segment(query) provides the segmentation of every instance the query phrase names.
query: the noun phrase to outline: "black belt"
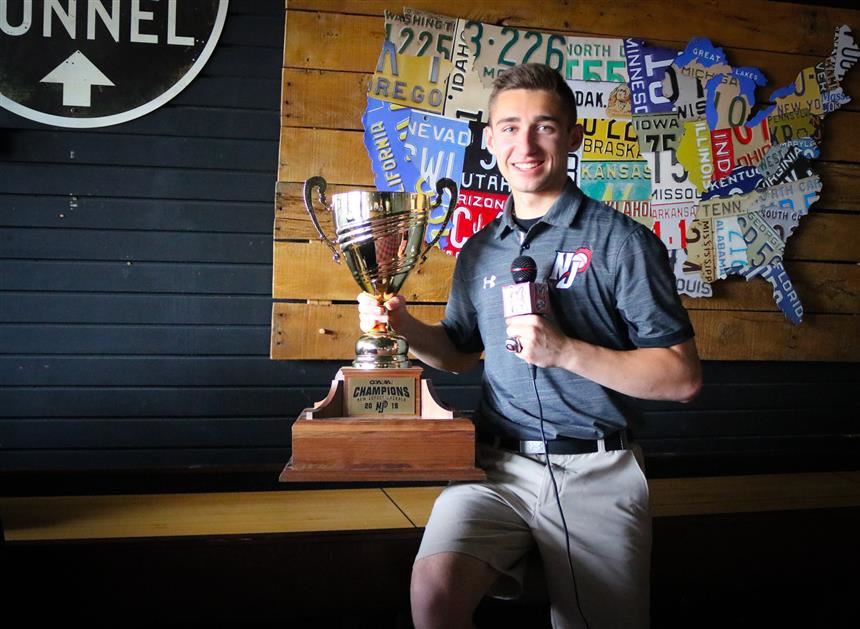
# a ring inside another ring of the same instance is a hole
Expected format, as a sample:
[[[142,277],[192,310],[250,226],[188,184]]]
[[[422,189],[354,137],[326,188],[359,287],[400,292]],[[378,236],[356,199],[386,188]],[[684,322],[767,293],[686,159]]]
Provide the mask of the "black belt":
[[[540,440],[520,440],[513,438],[497,436],[483,433],[479,434],[479,441],[496,447],[524,454],[560,454],[564,455],[592,453],[600,451],[600,444],[602,440],[605,451],[610,451],[627,449],[629,441],[626,432],[622,430],[600,439],[594,440],[564,437],[548,440],[544,450],[544,442]]]

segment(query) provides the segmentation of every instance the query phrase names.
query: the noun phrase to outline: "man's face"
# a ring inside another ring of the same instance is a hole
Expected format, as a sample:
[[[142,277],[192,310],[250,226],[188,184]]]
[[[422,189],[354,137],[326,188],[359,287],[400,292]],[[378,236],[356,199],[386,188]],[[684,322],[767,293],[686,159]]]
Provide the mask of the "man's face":
[[[552,92],[541,90],[514,89],[498,93],[490,111],[490,124],[487,131],[487,142],[490,152],[495,155],[501,172],[515,193],[542,196],[555,196],[562,191],[567,179],[567,153],[577,150],[582,140],[582,127],[569,120],[570,112],[564,111],[559,97]]]

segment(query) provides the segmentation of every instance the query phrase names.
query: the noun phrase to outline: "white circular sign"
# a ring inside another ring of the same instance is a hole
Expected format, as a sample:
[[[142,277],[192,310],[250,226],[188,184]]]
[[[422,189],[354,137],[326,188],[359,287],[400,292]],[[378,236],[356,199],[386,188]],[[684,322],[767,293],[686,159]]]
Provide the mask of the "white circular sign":
[[[0,0],[0,106],[28,119],[61,127],[90,128],[119,124],[147,114],[172,99],[194,79],[212,54],[224,25],[229,0],[37,0]]]

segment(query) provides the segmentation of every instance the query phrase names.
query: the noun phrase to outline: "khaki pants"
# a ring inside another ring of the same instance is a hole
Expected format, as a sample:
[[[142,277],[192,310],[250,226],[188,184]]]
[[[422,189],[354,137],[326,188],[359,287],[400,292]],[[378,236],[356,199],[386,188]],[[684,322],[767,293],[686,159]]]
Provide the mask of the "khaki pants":
[[[651,539],[648,487],[639,459],[632,449],[576,455],[550,455],[569,534],[576,588],[571,577],[562,525],[554,490],[542,455],[522,455],[481,445],[477,460],[489,477],[486,483],[459,483],[446,488],[436,501],[419,550],[418,559],[441,552],[459,552],[482,560],[501,574],[489,595],[512,599],[521,595],[529,557],[539,552],[551,605],[552,624],[557,629],[577,629],[586,627],[578,610],[576,592],[590,629],[636,629],[649,627],[649,582]]]

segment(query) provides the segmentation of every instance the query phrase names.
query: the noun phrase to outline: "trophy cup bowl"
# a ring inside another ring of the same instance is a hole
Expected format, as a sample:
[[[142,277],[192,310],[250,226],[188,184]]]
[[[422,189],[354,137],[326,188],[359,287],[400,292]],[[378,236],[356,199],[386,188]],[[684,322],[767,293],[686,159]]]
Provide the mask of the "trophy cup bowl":
[[[396,295],[413,268],[424,261],[428,252],[438,241],[449,222],[457,201],[457,186],[450,178],[437,181],[435,200],[423,193],[368,191],[351,191],[332,195],[331,206],[326,202],[325,191],[327,184],[323,177],[310,177],[305,183],[303,193],[306,210],[320,238],[332,250],[334,262],[344,260],[357,284],[362,290],[375,296],[380,304]],[[410,365],[407,357],[408,345],[405,338],[393,332],[388,324],[380,324],[357,339],[353,367],[365,369],[406,368]],[[444,220],[432,241],[424,246],[424,237],[431,212],[441,205],[445,189],[451,194]],[[335,234],[334,241],[325,234],[317,217],[312,198],[316,188],[320,204],[331,213]]]

